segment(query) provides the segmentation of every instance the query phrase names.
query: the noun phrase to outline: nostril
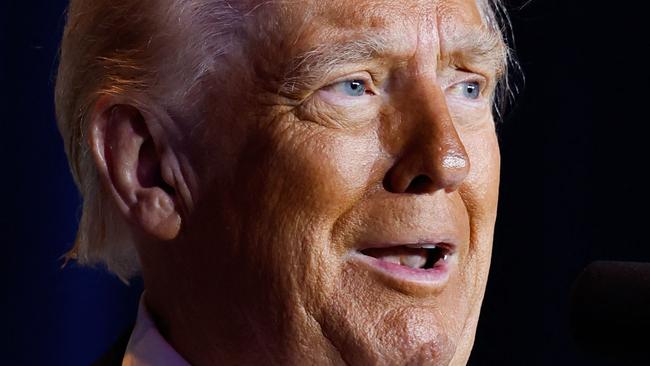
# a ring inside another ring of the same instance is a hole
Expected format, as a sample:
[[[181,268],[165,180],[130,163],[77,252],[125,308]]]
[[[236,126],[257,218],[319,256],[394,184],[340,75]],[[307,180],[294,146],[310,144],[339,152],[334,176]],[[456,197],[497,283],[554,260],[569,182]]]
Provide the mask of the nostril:
[[[396,187],[394,182],[391,182],[389,175],[384,179],[383,184],[385,189],[390,192],[401,193],[422,194],[431,192],[435,189],[433,180],[429,177],[427,175],[421,174],[412,179],[405,188]]]
[[[412,180],[406,190],[407,193],[412,193],[416,194],[429,192],[432,190],[433,182],[428,176],[424,175],[418,175]]]
[[[403,167],[393,167],[384,177],[382,183],[384,188],[389,192],[401,194],[429,194],[441,188],[434,176],[425,173],[421,171],[415,174],[410,174],[404,170]]]

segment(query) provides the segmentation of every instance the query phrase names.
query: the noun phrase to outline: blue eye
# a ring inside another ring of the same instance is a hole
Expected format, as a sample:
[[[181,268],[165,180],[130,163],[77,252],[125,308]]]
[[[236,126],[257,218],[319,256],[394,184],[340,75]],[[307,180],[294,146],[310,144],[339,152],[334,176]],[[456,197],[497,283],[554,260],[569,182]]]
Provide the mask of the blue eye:
[[[480,84],[477,82],[465,82],[461,84],[462,88],[463,96],[469,99],[478,99],[480,96]]]
[[[333,86],[338,91],[342,92],[348,96],[357,97],[365,95],[367,90],[364,80],[347,80],[338,83]]]

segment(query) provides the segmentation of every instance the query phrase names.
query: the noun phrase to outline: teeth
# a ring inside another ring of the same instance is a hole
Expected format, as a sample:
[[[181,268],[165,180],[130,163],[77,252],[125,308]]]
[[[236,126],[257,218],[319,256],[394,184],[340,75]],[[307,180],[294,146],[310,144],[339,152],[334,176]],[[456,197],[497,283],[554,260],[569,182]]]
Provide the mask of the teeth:
[[[437,245],[433,244],[413,244],[411,245],[407,245],[405,246],[409,248],[424,249],[436,249],[437,247]]]
[[[404,256],[400,256],[400,264],[407,267],[414,268],[420,268],[426,264],[427,257],[420,255],[402,255]]]
[[[401,264],[401,260],[400,256],[392,255],[390,256],[385,256],[381,257],[381,260],[387,262],[395,264]]]

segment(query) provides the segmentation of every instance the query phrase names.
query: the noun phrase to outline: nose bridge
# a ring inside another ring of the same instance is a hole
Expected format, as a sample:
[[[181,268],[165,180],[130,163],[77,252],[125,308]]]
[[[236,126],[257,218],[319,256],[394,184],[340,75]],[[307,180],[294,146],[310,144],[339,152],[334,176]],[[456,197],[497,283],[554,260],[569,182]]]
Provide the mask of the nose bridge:
[[[422,133],[419,135],[423,141],[419,141],[416,146],[423,150],[424,156],[429,156],[429,159],[425,159],[426,164],[432,164],[431,169],[439,169],[452,170],[465,169],[468,165],[469,159],[454,123],[450,113],[444,92],[437,85],[429,85],[424,87],[418,104],[421,109],[420,115],[414,122]]]
[[[428,77],[424,74],[420,74],[412,78],[410,92],[403,92],[402,111],[403,127],[408,131],[402,131],[406,136],[400,157],[393,168],[391,180],[393,189],[402,192],[430,192],[441,189],[448,191],[456,190],[467,176],[470,166],[469,158],[464,146],[456,129],[448,107],[444,91],[434,82],[432,77]]]

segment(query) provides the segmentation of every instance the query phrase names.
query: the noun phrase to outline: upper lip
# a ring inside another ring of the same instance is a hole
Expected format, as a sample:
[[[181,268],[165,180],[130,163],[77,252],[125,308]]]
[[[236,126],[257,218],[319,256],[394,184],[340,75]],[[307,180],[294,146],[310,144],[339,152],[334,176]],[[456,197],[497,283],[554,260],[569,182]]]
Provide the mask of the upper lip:
[[[349,230],[341,231],[347,233],[341,238],[347,250],[358,252],[372,248],[386,248],[402,246],[425,245],[435,245],[446,250],[447,254],[457,254],[467,249],[469,238],[469,221],[464,206],[442,193],[419,197],[411,196],[401,197],[398,201],[395,197],[379,195],[375,200],[364,201],[364,205],[359,207],[360,212],[349,222],[343,221]]]
[[[377,242],[367,242],[357,248],[357,251],[361,252],[367,249],[387,248],[403,246],[414,248],[424,248],[426,249],[435,247],[444,250],[446,254],[455,254],[458,247],[458,240],[446,236],[446,237],[423,239],[387,241]]]

